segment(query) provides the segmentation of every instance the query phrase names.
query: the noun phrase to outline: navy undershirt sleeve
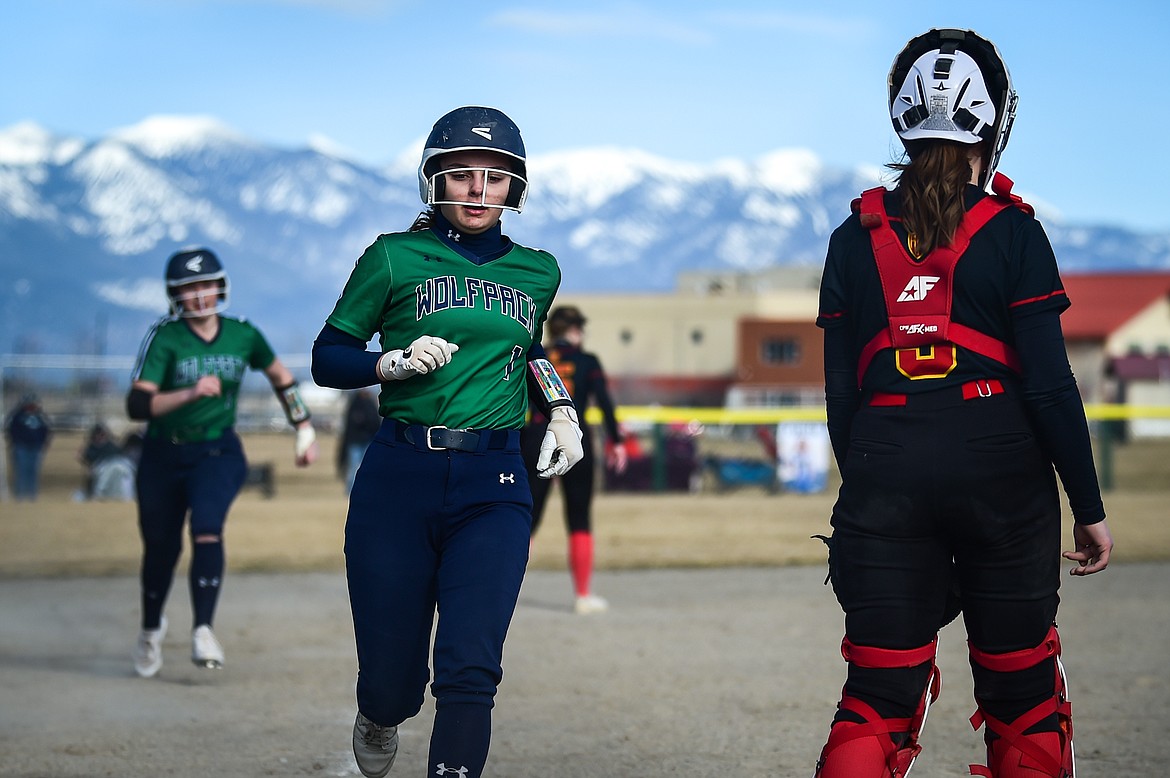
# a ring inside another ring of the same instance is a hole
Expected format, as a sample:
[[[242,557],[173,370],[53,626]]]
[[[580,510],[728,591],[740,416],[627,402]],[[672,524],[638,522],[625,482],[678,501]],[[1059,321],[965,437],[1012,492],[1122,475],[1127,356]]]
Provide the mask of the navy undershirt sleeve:
[[[1069,364],[1058,311],[1049,310],[1015,316],[1014,323],[1016,344],[1023,370],[1024,401],[1043,449],[1053,463],[1069,500],[1074,519],[1081,524],[1094,524],[1105,518],[1083,403]]]
[[[367,351],[365,342],[326,323],[314,342],[311,361],[311,375],[319,386],[348,390],[379,384],[376,367],[381,352]]]

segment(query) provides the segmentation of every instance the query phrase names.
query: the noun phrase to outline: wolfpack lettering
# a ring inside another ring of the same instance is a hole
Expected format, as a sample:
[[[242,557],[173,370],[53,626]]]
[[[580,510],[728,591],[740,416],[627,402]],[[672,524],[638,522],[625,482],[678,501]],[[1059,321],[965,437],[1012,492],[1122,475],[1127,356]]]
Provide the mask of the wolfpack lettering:
[[[194,356],[178,361],[174,368],[173,381],[176,386],[190,386],[195,384],[199,378],[205,375],[214,375],[228,382],[241,382],[246,371],[246,365],[244,360],[234,355],[210,355]]]
[[[431,278],[416,287],[416,320],[421,320],[430,314],[449,309],[477,309],[497,312],[520,323],[530,334],[534,333],[536,317],[536,304],[530,296],[516,288],[477,278],[460,279],[450,274]]]

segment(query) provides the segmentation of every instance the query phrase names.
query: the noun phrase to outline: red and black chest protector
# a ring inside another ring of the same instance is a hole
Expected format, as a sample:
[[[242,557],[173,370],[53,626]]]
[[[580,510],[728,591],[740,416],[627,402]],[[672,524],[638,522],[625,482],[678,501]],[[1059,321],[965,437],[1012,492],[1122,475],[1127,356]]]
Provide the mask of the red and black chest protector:
[[[889,324],[866,344],[859,354],[858,385],[874,357],[882,349],[920,349],[954,344],[1001,363],[1018,372],[1019,360],[1013,348],[998,339],[951,320],[954,269],[976,233],[1004,208],[1013,206],[1032,214],[1032,208],[1011,192],[1012,181],[998,172],[993,179],[993,194],[983,198],[964,214],[950,245],[936,247],[920,262],[911,256],[890,223],[884,201],[885,187],[866,190],[853,204],[853,209],[860,212],[860,224],[868,229],[882,287]]]

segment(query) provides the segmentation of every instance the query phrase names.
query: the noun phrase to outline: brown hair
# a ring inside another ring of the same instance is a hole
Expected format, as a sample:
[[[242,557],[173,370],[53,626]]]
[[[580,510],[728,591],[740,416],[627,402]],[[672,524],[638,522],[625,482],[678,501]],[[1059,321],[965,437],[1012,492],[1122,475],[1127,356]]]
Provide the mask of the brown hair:
[[[411,232],[421,231],[431,228],[435,223],[435,211],[433,206],[418,214],[408,231]]]
[[[547,319],[546,328],[549,336],[554,339],[560,339],[572,326],[583,327],[587,320],[576,306],[564,305],[553,309]]]
[[[972,176],[972,169],[967,156],[971,146],[954,142],[940,141],[930,141],[908,147],[909,162],[889,163],[888,168],[900,171],[898,178],[903,224],[916,240],[916,256],[924,256],[936,247],[950,244],[964,215],[964,191]]]

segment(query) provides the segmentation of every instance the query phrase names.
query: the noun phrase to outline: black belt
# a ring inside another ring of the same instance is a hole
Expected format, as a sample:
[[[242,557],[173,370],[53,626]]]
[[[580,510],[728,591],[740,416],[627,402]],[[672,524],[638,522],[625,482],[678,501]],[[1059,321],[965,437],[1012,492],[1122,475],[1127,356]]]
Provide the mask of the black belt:
[[[219,440],[231,427],[203,428],[188,428],[175,429],[166,434],[156,431],[151,433],[149,437],[157,439],[163,439],[175,444],[203,443]]]
[[[393,426],[394,437],[400,441],[409,443],[419,449],[436,451],[449,450],[476,452],[491,450],[518,449],[519,443],[519,430],[467,429],[453,429],[443,426],[408,425],[399,421],[387,419],[386,423]]]

